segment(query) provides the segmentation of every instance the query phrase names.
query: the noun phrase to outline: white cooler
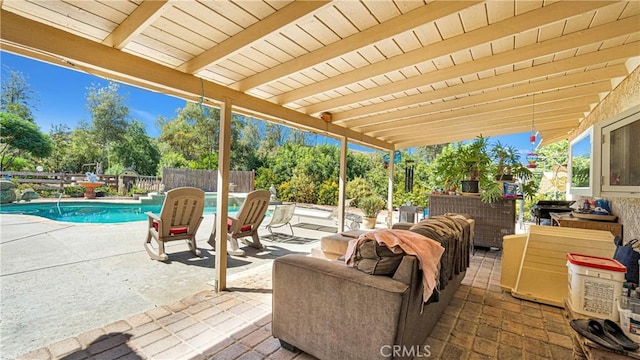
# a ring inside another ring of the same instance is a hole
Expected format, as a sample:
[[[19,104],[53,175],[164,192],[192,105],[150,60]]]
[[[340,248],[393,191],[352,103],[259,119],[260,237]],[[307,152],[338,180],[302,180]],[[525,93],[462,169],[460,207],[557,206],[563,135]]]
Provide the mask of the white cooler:
[[[613,259],[586,255],[567,253],[567,258],[569,293],[569,301],[572,309],[576,312],[598,318],[609,319],[616,322],[619,320],[618,305],[622,290],[622,285],[625,281],[626,267]]]

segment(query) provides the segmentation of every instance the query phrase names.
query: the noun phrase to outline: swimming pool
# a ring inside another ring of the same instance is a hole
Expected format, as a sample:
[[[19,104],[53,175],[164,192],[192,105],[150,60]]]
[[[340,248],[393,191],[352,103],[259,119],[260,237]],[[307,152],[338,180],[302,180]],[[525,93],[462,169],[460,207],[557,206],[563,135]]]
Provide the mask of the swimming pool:
[[[147,220],[147,216],[144,213],[149,211],[158,214],[160,213],[162,204],[118,203],[81,201],[75,202],[66,202],[62,201],[59,205],[54,202],[47,202],[12,204],[5,204],[0,207],[0,214],[17,214],[38,216],[57,221],[80,223],[118,223]],[[205,206],[204,211],[205,215],[210,215],[216,212],[215,206]],[[235,204],[227,209],[230,214],[236,213],[239,209],[239,205]]]

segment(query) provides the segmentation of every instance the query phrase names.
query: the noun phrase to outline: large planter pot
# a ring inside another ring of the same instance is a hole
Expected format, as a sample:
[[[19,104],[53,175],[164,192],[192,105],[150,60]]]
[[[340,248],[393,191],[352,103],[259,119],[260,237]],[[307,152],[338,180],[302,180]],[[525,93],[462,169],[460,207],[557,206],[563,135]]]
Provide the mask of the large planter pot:
[[[462,182],[462,192],[465,193],[479,193],[479,181],[477,180],[465,180],[463,181]]]
[[[363,217],[363,228],[368,229],[374,229],[376,224],[376,217]]]

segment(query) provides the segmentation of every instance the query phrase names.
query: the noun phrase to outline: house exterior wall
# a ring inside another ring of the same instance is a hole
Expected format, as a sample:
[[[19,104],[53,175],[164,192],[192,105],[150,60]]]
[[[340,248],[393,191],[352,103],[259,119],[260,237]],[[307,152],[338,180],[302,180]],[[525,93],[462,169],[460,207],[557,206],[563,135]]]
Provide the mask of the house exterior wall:
[[[592,125],[606,120],[636,105],[640,104],[640,65],[612,91],[585,119],[574,133],[570,134],[569,140],[587,128]],[[623,237],[626,242],[632,239],[636,238],[640,239],[640,198],[630,198],[612,197],[604,199],[609,200],[613,213],[618,216],[618,220],[623,226]],[[579,199],[584,197],[577,196],[573,196],[574,199]]]

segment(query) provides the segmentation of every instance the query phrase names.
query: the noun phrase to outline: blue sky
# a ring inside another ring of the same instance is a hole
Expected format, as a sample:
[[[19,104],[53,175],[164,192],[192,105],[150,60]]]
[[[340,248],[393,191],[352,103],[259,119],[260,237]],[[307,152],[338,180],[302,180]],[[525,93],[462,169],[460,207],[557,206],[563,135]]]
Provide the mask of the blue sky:
[[[0,55],[0,61],[2,65],[2,76],[6,75],[8,70],[19,71],[24,75],[31,88],[35,91],[34,95],[36,108],[33,112],[34,117],[43,132],[48,133],[53,125],[65,124],[72,129],[82,120],[91,123],[91,117],[86,107],[87,88],[95,83],[103,86],[107,84],[107,80],[81,72],[15,55],[2,51]],[[176,110],[184,106],[185,100],[149,91],[124,84],[120,84],[120,93],[128,99],[126,104],[129,108],[131,117],[145,124],[147,133],[150,137],[158,137],[161,129],[156,125],[156,120],[159,114],[169,119],[175,118]],[[494,142],[498,140],[504,144],[512,145],[520,151],[524,160],[525,154],[531,151],[531,145],[529,141],[530,132],[505,136],[491,137],[489,142]],[[315,140],[323,143],[338,144],[337,140],[318,135]],[[348,147],[360,150],[368,150],[366,148],[351,145]]]

